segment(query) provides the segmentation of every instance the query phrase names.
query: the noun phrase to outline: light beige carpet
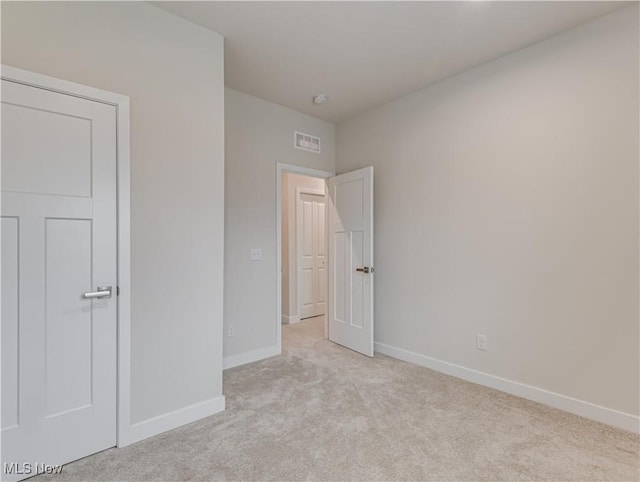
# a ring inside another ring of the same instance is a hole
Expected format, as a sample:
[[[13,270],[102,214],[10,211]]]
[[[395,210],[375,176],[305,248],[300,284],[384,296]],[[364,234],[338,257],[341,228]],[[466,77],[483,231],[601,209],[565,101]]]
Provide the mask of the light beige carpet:
[[[139,480],[230,480],[247,481],[270,480],[453,480],[458,481],[515,480],[639,480],[640,442],[639,436],[380,355],[371,360],[324,340],[319,318],[283,328],[284,355],[226,371],[223,382],[228,407],[225,412],[122,449],[112,449],[65,466],[62,475],[41,477],[36,480]]]

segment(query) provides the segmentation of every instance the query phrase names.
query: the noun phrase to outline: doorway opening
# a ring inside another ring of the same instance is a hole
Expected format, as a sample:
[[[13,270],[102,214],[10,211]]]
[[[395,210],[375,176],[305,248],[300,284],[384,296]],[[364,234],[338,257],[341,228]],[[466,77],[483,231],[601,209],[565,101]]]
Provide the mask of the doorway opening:
[[[277,340],[279,351],[281,351],[282,335],[282,324],[295,324],[304,319],[323,317],[324,337],[328,338],[328,327],[326,318],[327,302],[327,275],[328,259],[326,200],[326,179],[334,175],[334,172],[322,171],[278,163],[277,168],[277,316]]]

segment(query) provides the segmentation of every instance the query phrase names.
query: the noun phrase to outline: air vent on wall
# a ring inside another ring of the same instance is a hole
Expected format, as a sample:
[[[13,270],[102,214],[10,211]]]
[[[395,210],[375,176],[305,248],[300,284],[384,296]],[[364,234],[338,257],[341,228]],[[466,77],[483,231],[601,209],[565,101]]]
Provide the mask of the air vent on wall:
[[[294,145],[296,148],[316,153],[320,153],[320,138],[306,134],[301,132],[295,131],[294,134]]]

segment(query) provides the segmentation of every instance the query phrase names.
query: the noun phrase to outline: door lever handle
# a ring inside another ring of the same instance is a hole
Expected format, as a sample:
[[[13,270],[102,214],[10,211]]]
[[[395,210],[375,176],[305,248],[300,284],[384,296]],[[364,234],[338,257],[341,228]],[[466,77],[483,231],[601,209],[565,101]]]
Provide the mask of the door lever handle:
[[[361,268],[356,268],[356,271],[359,272],[368,273],[372,273],[374,272],[374,268],[372,267],[363,267]]]
[[[112,294],[112,286],[107,286],[105,287],[98,287],[96,291],[90,292],[86,292],[82,295],[84,299],[102,299],[111,298]]]

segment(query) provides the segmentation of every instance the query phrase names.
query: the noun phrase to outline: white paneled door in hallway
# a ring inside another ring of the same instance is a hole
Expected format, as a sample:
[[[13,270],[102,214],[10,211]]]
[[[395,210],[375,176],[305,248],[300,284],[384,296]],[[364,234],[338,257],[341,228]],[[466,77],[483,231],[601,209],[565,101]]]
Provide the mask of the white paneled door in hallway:
[[[321,195],[299,192],[297,207],[297,223],[298,259],[297,263],[299,267],[298,278],[298,286],[300,313],[300,319],[318,316],[325,314],[326,302],[326,253],[325,230],[325,197]]]
[[[116,298],[116,110],[114,106],[4,80],[2,87],[2,447],[2,480],[15,480],[33,475],[47,465],[63,464],[116,445],[116,339],[117,307]]]
[[[333,177],[328,179],[329,193],[328,198],[329,222],[329,340],[371,357],[373,356],[373,336],[374,332],[373,301],[373,167],[368,167]]]

